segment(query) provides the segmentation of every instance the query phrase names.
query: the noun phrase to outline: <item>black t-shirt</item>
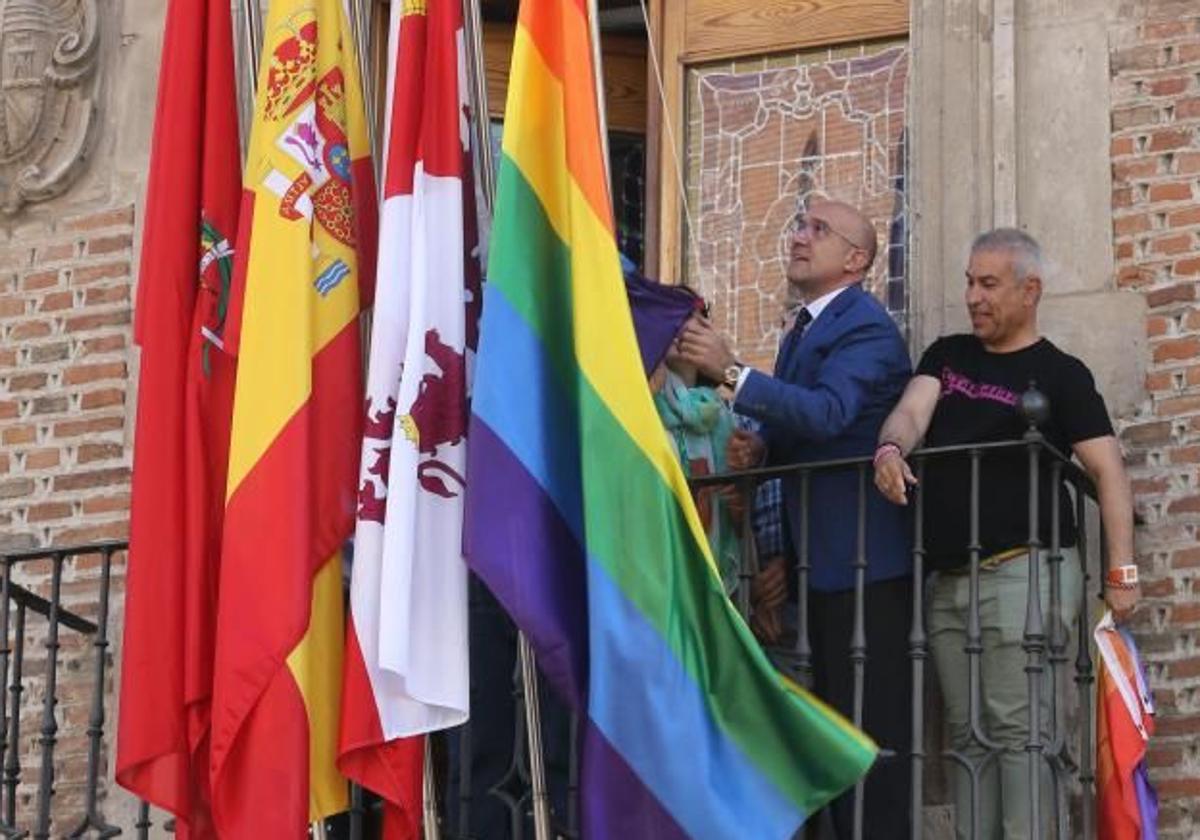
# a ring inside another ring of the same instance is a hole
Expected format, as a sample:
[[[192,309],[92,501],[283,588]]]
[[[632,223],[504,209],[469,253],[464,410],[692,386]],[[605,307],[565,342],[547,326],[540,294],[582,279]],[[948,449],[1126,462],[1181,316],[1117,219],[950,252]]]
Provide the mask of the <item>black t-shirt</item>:
[[[1114,433],[1106,408],[1085,365],[1044,338],[1024,349],[1009,353],[989,353],[973,334],[940,338],[925,351],[916,373],[941,380],[940,398],[924,441],[926,448],[1020,439],[1029,427],[1019,412],[1020,397],[1033,383],[1049,399],[1050,417],[1040,428],[1047,442],[1069,457],[1074,443]],[[1029,544],[1029,457],[1027,448],[1018,447],[986,452],[981,456],[979,530],[983,557]],[[968,562],[970,514],[970,461],[965,454],[930,459],[925,466],[924,538],[930,569],[951,568]],[[1051,455],[1040,457],[1039,506],[1039,532],[1042,545],[1051,545]],[[1065,547],[1076,545],[1076,529],[1073,505],[1064,485],[1060,490],[1060,544]]]

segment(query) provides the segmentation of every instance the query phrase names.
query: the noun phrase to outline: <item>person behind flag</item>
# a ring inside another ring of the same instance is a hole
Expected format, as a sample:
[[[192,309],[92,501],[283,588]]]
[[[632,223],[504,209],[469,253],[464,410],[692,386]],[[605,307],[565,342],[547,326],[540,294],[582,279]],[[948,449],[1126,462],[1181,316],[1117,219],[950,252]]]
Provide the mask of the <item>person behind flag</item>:
[[[171,0],[167,12],[136,304],[135,340],[141,349],[117,744],[116,779],[122,786],[174,815],[179,837],[214,837],[209,790],[210,708],[220,545],[234,381],[234,360],[222,350],[233,260],[231,241],[237,231],[241,180],[230,4],[221,0]]]
[[[367,386],[366,421],[362,444],[338,765],[354,780],[381,795],[415,833],[421,814],[420,782],[423,739],[411,737],[464,723],[468,714],[467,568],[462,558],[462,506],[466,480],[467,384],[476,335],[480,288],[477,229],[465,100],[462,11],[459,0],[429,0],[425,3],[392,3],[386,148],[378,275]]]
[[[308,823],[348,807],[348,785],[335,766],[343,641],[341,550],[353,530],[363,406],[359,315],[372,290],[376,194],[354,44],[342,0],[275,0],[270,5],[245,171],[241,237],[234,273],[235,290],[225,346],[238,356],[223,537],[214,676],[211,773],[214,821],[222,838],[302,838]]]
[[[806,302],[782,344],[773,377],[739,364],[724,339],[707,323],[691,323],[681,341],[683,355],[709,377],[722,378],[734,391],[734,410],[762,422],[761,434],[739,429],[731,441],[729,465],[737,470],[768,462],[777,465],[870,455],[882,422],[898,399],[912,371],[905,343],[889,313],[861,284],[877,253],[876,231],[862,213],[845,203],[814,198],[797,214],[791,234],[787,279]],[[784,479],[785,506],[795,547],[799,550],[807,514],[810,571],[809,627],[815,693],[846,715],[854,710],[855,667],[850,648],[855,620],[855,561],[859,554],[859,478],[855,469],[818,472],[810,477],[809,511],[802,510],[802,478],[795,472]],[[911,745],[911,671],[907,654],[912,605],[911,542],[907,518],[870,487],[864,502],[866,573],[864,629],[866,649],[862,711],[864,731],[898,753]],[[907,838],[911,823],[911,781],[908,762],[894,759],[880,762],[866,779],[864,798],[865,838]],[[837,837],[851,837],[854,819],[853,797],[847,794],[832,806]]]
[[[470,430],[466,539],[469,562],[529,638],[544,674],[579,717],[581,830],[586,837],[791,837],[808,816],[861,777],[877,755],[873,744],[813,697],[776,673],[726,595],[686,482],[649,395],[622,278],[604,166],[587,4],[555,0],[521,0],[515,36]]]

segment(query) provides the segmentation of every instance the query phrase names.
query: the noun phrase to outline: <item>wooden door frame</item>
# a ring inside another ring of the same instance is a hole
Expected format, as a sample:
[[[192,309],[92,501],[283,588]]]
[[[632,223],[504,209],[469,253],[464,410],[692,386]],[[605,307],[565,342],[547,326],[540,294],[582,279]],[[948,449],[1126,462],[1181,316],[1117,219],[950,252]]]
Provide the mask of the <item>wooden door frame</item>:
[[[682,206],[680,190],[686,145],[685,129],[686,75],[688,68],[702,63],[908,35],[910,14],[909,0],[756,0],[649,0],[652,54],[657,55],[662,77],[662,94],[653,61],[648,62],[647,81],[646,265],[647,272],[665,282],[679,282],[682,270]]]

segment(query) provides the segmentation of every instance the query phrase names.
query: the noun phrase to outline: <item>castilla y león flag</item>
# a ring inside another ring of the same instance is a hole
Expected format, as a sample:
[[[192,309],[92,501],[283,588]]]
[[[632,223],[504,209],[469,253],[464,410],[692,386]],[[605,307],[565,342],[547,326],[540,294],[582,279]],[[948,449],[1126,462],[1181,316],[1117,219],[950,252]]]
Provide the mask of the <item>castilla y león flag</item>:
[[[347,784],[335,768],[343,648],[342,547],[353,531],[362,412],[359,314],[372,285],[376,200],[354,42],[342,0],[273,0],[266,24],[254,119],[248,149],[234,287],[242,290],[242,307],[231,312],[226,345],[237,355],[238,373],[234,401],[223,539],[212,721],[212,779],[214,819],[222,838],[302,837],[307,822],[347,807]]]
[[[208,798],[208,746],[216,592],[234,373],[233,360],[221,350],[233,259],[230,242],[237,229],[241,180],[230,12],[228,0],[173,0],[168,7],[138,285],[135,337],[141,349],[120,708],[116,762],[116,780],[140,797],[175,814],[178,835],[213,837]]]
[[[421,734],[463,723],[468,711],[466,575],[461,536],[465,480],[468,368],[473,348],[480,275],[475,249],[476,230],[464,96],[461,6],[458,0],[408,0],[392,4],[386,153],[377,292],[373,321],[346,655],[339,766],[351,777],[403,810],[410,831],[416,831],[420,809]]]

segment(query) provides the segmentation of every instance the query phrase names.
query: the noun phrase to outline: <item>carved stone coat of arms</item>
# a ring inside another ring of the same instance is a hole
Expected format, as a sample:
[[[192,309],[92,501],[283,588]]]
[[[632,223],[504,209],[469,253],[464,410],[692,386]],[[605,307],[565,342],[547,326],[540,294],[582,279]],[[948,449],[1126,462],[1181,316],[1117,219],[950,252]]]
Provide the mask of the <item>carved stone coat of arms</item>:
[[[45,200],[61,194],[85,167],[96,126],[95,90],[99,52],[99,35],[96,0],[0,0],[0,215],[13,216],[25,203]]]

